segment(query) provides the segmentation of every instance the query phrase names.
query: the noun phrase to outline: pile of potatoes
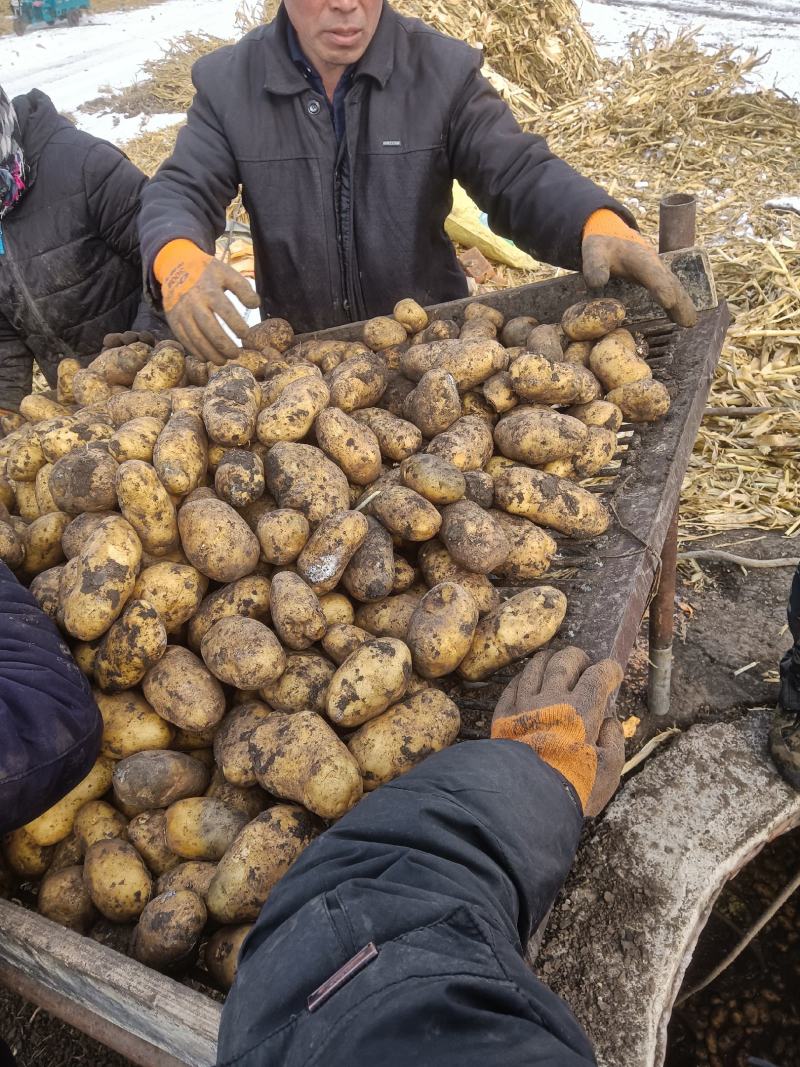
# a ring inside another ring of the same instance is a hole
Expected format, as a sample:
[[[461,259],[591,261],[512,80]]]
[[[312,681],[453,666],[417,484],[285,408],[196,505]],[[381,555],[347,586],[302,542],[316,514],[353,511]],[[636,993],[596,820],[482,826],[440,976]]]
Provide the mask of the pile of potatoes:
[[[624,328],[625,307],[604,299],[570,307],[559,326],[503,316],[478,302],[467,305],[463,322],[431,321],[415,301],[403,300],[390,316],[366,322],[362,341],[295,340],[289,323],[273,318],[252,329],[238,359],[221,366],[198,362],[173,341],[105,350],[85,369],[72,359],[60,363],[57,391],[25,397],[19,416],[5,416],[0,444],[0,554],[63,631],[79,668],[91,679],[104,724],[101,754],[89,775],[54,807],[4,840],[4,859],[18,878],[40,880],[38,909],[50,918],[122,949],[155,969],[175,970],[194,960],[202,944],[205,967],[222,988],[232,981],[239,945],[273,887],[312,839],[373,790],[457,739],[460,710],[446,692],[449,675],[477,683],[550,641],[564,620],[567,599],[555,586],[532,584],[546,573],[557,550],[553,533],[584,539],[604,533],[610,518],[600,498],[577,483],[610,463],[622,420],[656,419],[669,409],[669,395],[652,376],[641,341]]]

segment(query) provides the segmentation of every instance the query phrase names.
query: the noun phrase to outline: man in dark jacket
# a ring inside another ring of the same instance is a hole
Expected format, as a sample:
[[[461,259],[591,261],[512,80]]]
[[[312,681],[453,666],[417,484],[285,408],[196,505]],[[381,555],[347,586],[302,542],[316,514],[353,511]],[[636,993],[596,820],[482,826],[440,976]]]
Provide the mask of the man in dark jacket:
[[[16,410],[22,398],[31,391],[34,358],[51,386],[55,386],[58,363],[67,356],[86,363],[104,347],[133,339],[143,331],[165,332],[163,323],[142,298],[137,218],[145,176],[114,146],[80,131],[57,112],[51,100],[37,89],[11,102],[0,87],[0,409]],[[122,338],[111,331],[132,331],[132,336]]]
[[[434,755],[417,768],[370,794],[304,852],[271,894],[243,948],[236,980],[222,1014],[217,1063],[239,1067],[344,1067],[375,1062],[382,1067],[577,1067],[594,1063],[591,1046],[566,1005],[533,975],[522,956],[531,935],[546,915],[574,857],[584,814],[597,814],[614,794],[624,759],[622,732],[608,705],[623,673],[609,660],[590,667],[584,652],[570,648],[537,655],[503,694],[494,715],[491,740],[466,742]]]
[[[590,287],[603,286],[611,273],[644,283],[680,324],[691,325],[696,317],[690,298],[636,230],[629,211],[550,152],[542,138],[522,132],[508,108],[480,72],[482,53],[396,12],[382,0],[285,0],[273,22],[200,60],[192,70],[196,94],[174,151],[145,190],[139,226],[147,280],[179,339],[201,357],[219,362],[237,351],[217,319],[242,336],[247,327],[226,296],[226,289],[265,315],[284,315],[298,331],[310,331],[390,312],[398,299],[411,296],[424,306],[467,295],[466,280],[443,226],[452,204],[452,181],[457,179],[488,214],[491,227],[540,259],[571,269],[582,269]],[[226,208],[241,184],[253,234],[258,297],[233,269],[212,259],[215,239],[224,228]]]

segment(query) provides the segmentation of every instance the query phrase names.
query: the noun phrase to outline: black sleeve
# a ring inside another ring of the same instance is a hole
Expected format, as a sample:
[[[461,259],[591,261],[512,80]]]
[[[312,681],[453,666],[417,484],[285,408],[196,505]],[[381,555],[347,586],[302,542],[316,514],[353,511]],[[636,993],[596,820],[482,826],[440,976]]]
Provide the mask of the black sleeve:
[[[78,668],[57,629],[7,567],[0,562],[0,766],[0,833],[23,826],[54,804],[89,773],[99,751],[102,721],[87,679]]]
[[[30,393],[32,389],[33,355],[23,340],[0,311],[0,408],[17,411],[22,398]]]
[[[568,269],[580,269],[582,230],[589,216],[598,209],[607,208],[617,213],[631,226],[637,225],[631,214],[599,187],[550,152],[544,139],[522,131],[509,108],[480,71],[473,71],[462,92],[449,130],[449,150],[453,174],[479,206],[487,213],[491,230],[509,239],[537,259]]]
[[[98,141],[87,154],[84,164],[84,184],[89,212],[99,235],[116,253],[126,260],[137,265],[140,260],[137,223],[140,206],[142,190],[147,180],[144,174],[118,149],[104,141]]]

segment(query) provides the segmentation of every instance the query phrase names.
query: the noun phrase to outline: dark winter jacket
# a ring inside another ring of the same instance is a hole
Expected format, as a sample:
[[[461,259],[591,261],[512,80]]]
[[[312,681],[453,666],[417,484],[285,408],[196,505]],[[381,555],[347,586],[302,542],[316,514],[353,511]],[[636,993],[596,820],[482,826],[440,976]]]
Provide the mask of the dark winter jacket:
[[[55,385],[58,362],[66,356],[86,362],[100,351],[104,334],[131,329],[164,329],[146,304],[142,309],[141,263],[136,222],[145,176],[114,146],[76,129],[71,122],[59,115],[50,99],[37,89],[14,100],[27,169],[27,190],[18,204],[0,221],[5,251],[0,257],[0,406],[15,407],[30,388],[33,357],[51,385]]]
[[[385,6],[377,31],[358,67],[345,103],[349,191],[337,197],[337,143],[328,108],[291,59],[286,40],[287,15],[282,7],[272,23],[198,61],[193,70],[196,95],[174,151],[145,190],[140,223],[142,254],[149,272],[160,248],[174,238],[188,238],[210,253],[224,226],[226,208],[241,183],[255,243],[257,285],[264,313],[285,316],[302,332],[389,312],[398,298],[415,297],[423,306],[467,295],[466,281],[443,225],[452,205],[452,182],[456,178],[488,214],[491,227],[540,259],[569,268],[579,268],[582,229],[590,213],[607,206],[633,222],[627,212],[598,187],[551,154],[542,138],[522,132],[508,108],[480,72],[481,53]]]
[[[99,752],[102,722],[87,679],[77,666],[53,622],[39,608],[30,592],[20,584],[5,564],[0,562],[0,834],[20,827],[52,806],[88,773]]]
[[[595,1062],[589,1042],[565,1004],[536,978],[521,955],[532,932],[544,918],[573,861],[582,823],[580,807],[567,782],[524,744],[494,740],[463,743],[429,758],[415,770],[370,794],[307,849],[272,892],[243,948],[236,981],[223,1011],[217,1063],[238,1067],[509,1067],[584,1067]],[[365,947],[370,960],[311,1012],[307,998]]]

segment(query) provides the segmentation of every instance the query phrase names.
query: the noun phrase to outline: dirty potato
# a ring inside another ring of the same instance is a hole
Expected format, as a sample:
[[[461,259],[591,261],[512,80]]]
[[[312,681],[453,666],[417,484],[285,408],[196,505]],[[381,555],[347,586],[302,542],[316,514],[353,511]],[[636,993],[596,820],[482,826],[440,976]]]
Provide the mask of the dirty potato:
[[[420,601],[410,620],[406,640],[411,651],[414,670],[424,678],[439,678],[454,671],[469,649],[479,617],[478,609],[471,594],[461,586],[453,582],[446,582],[435,586]]]
[[[555,362],[535,353],[524,352],[510,364],[509,371],[514,392],[522,399],[538,403],[560,405],[573,403],[577,401],[585,384],[581,371],[587,369],[571,363]]]
[[[568,307],[562,316],[561,325],[569,338],[574,341],[596,340],[603,337],[621,326],[627,314],[624,305],[616,300],[603,298],[579,303]]]
[[[293,381],[287,385],[273,403],[263,408],[259,414],[257,422],[257,434],[260,442],[268,447],[280,441],[300,441],[307,436],[319,414],[326,408],[330,398],[328,387],[319,375],[312,375]]]
[[[371,634],[355,625],[344,623],[337,623],[329,626],[328,630],[321,643],[325,652],[337,665],[341,665],[354,651],[371,638]],[[323,710],[326,702],[323,698],[321,706],[318,710]],[[329,676],[333,677],[333,670]]]
[[[511,546],[510,551],[503,562],[497,569],[497,574],[512,583],[521,583],[539,577],[547,571],[558,546],[554,539],[546,532],[527,519],[517,515],[513,515],[499,509],[493,509],[490,514],[503,528]]]
[[[600,340],[594,345],[589,360],[589,367],[602,384],[605,393],[629,383],[651,378],[652,374],[649,364],[638,355],[636,339],[627,329],[617,329]]]
[[[46,918],[84,935],[98,916],[84,881],[82,865],[72,865],[47,874],[40,885],[37,900],[37,910]]]
[[[510,551],[510,543],[501,525],[486,511],[471,501],[462,500],[443,508],[440,539],[456,564],[474,573],[489,574],[501,565]]]
[[[21,878],[38,878],[44,875],[50,865],[54,850],[52,845],[41,845],[34,840],[24,827],[8,832],[3,839],[3,847],[2,851],[5,862],[12,871]]]
[[[344,727],[358,726],[379,714],[402,697],[408,687],[412,666],[410,649],[403,641],[391,638],[372,639],[360,647],[338,668],[329,685],[326,706],[328,716],[336,725]]]
[[[267,705],[259,701],[250,701],[234,709],[225,717],[215,735],[213,744],[215,760],[228,783],[245,788],[255,786],[257,781],[249,751],[249,744],[253,731],[272,712]]]
[[[115,460],[98,446],[89,445],[75,450],[54,463],[49,478],[50,492],[60,511],[73,516],[85,512],[114,510],[117,503],[115,482],[118,466]]]
[[[587,430],[583,423],[567,415],[546,409],[538,409],[533,411],[513,412],[500,420],[494,429],[495,443],[504,456],[534,466],[569,457],[579,452],[587,437]]]
[[[255,690],[278,679],[286,668],[286,657],[282,647],[272,631],[260,621],[242,616],[229,616],[218,621],[207,631],[201,642],[201,655],[207,667],[221,681],[242,690]]]
[[[121,512],[139,536],[145,550],[151,555],[162,556],[178,545],[178,528],[175,506],[152,465],[140,460],[129,460],[119,465],[116,475],[116,490]]]
[[[271,610],[274,627],[284,645],[294,650],[303,650],[322,638],[327,627],[324,615],[315,592],[300,576],[291,572],[279,572],[272,578],[271,595]]]
[[[235,508],[244,507],[260,499],[264,495],[265,483],[263,461],[257,453],[239,449],[231,449],[224,452],[215,472],[214,483],[216,493],[223,500]]]
[[[256,424],[260,406],[261,390],[252,373],[243,367],[229,364],[220,368],[205,388],[202,417],[210,441],[228,448],[246,447],[255,436]]]
[[[393,310],[393,316],[405,329],[409,333],[417,333],[425,329],[429,321],[427,312],[413,299],[408,298],[398,301]]]
[[[320,603],[328,628],[333,625],[342,623],[352,624],[354,620],[354,608],[350,599],[344,593],[331,592],[320,597]]]
[[[88,849],[84,864],[84,880],[93,904],[102,915],[113,922],[131,922],[138,918],[150,898],[152,890],[152,879],[137,851],[132,845],[117,839],[98,841]]]
[[[160,561],[144,568],[137,579],[132,595],[133,599],[145,601],[153,607],[160,617],[168,634],[176,633],[186,621],[194,616],[208,588],[208,579],[190,564]]]
[[[142,545],[133,528],[123,517],[105,519],[90,538],[74,561],[74,568],[68,586],[62,589],[63,625],[70,634],[80,640],[89,641],[101,636],[122,612],[133,590],[137,571],[141,558]]]
[[[394,581],[394,553],[391,535],[385,527],[373,517],[367,517],[368,528],[364,540],[350,559],[341,579],[346,591],[356,600],[366,602],[382,599],[391,593]]]
[[[253,927],[251,923],[233,926],[227,925],[220,928],[211,936],[206,944],[204,958],[206,967],[212,978],[222,990],[227,991],[232,986],[236,976],[239,955],[244,941]]]
[[[523,516],[538,524],[576,538],[588,538],[604,533],[610,523],[610,514],[596,495],[564,479],[524,467],[513,467],[500,473],[495,480],[495,498],[498,506],[509,513]]]
[[[323,656],[316,652],[298,652],[287,655],[287,667],[278,680],[261,688],[260,695],[268,705],[276,710],[291,713],[304,710],[324,711],[329,684],[335,672],[334,666]]]
[[[257,538],[245,521],[230,505],[221,500],[200,499],[186,502],[178,513],[178,528],[183,549],[191,564],[213,581],[229,583],[245,576],[254,570],[260,556],[260,546]]]
[[[360,604],[357,608],[355,618],[356,625],[365,630],[375,637],[390,637],[404,639],[411,617],[420,597],[409,593],[388,596],[380,600],[369,603]]]
[[[528,589],[505,601],[499,609],[479,622],[470,649],[458,668],[458,674],[470,681],[483,680],[509,664],[528,655],[548,642],[559,629],[566,613],[567,601],[563,593],[553,587],[542,586]]]
[[[405,343],[407,339],[407,332],[405,326],[399,320],[384,316],[380,316],[369,320],[364,323],[362,336],[365,344],[372,350],[377,352],[392,346]]]
[[[269,610],[271,582],[268,578],[259,574],[252,574],[227,585],[206,597],[190,620],[188,628],[188,645],[195,651],[199,651],[202,640],[208,630],[216,622],[225,617],[236,615],[259,619],[265,617]]]
[[[349,486],[345,474],[318,449],[309,445],[281,442],[270,449],[265,464],[265,474],[267,487],[282,509],[289,508],[300,511],[312,525],[317,525],[325,516],[350,508]]]
[[[113,786],[116,799],[131,816],[154,809],[163,809],[179,799],[201,795],[207,786],[210,776],[208,768],[197,759],[184,753],[152,750],[138,752],[121,760],[113,770]]]
[[[499,606],[500,600],[499,593],[485,574],[473,573],[458,565],[442,543],[438,540],[432,540],[421,547],[418,559],[419,564],[426,582],[431,589],[441,582],[453,582],[465,588],[472,596],[482,616],[494,610]]]
[[[169,645],[159,661],[145,674],[142,686],[145,697],[158,714],[179,728],[197,731],[204,730],[220,721],[225,711],[225,699],[221,685],[195,654],[182,646]]]
[[[606,395],[605,400],[618,406],[624,418],[632,422],[648,422],[657,420],[667,414],[671,403],[669,393],[663,384],[653,379],[645,379],[635,382],[631,382],[613,390]]]
[[[330,407],[321,412],[316,419],[315,428],[317,442],[325,454],[343,470],[349,482],[358,485],[368,485],[380,475],[382,466],[380,446],[376,436],[368,426],[362,424],[336,408]]]
[[[403,403],[403,413],[405,418],[414,424],[426,438],[432,438],[448,429],[461,417],[461,403],[455,378],[449,371],[434,367],[423,375],[415,388],[408,392]]]
[[[160,480],[169,493],[176,496],[184,496],[197,487],[205,475],[208,463],[206,434],[202,419],[197,415],[187,411],[182,411],[172,415],[157,439],[153,453],[153,465]]]
[[[365,541],[369,528],[368,520],[361,512],[348,510],[330,516],[323,520],[312,534],[297,559],[297,573],[318,596],[331,592],[338,584],[353,555]]]
[[[82,855],[96,841],[118,838],[123,840],[127,838],[127,819],[107,802],[100,800],[92,800],[83,805],[77,812],[73,827],[73,832]]]
[[[437,535],[442,520],[439,512],[431,503],[419,494],[404,486],[391,486],[378,494],[369,506],[374,516],[392,533],[409,541],[426,541]]]
[[[386,461],[399,462],[418,451],[422,444],[422,434],[419,428],[408,420],[401,418],[382,408],[370,407],[355,411],[352,417],[370,429],[377,439],[381,455]]]
[[[29,524],[25,529],[22,541],[24,548],[24,559],[20,569],[24,576],[32,577],[63,562],[64,556],[62,545],[62,538],[64,531],[71,521],[69,516],[57,510],[42,515]]]
[[[174,728],[157,714],[138,691],[127,691],[115,694],[109,694],[95,691],[94,695],[103,719],[103,730],[100,754],[114,760],[119,760],[138,752],[155,749],[166,749],[171,746],[174,735]]]
[[[310,535],[310,524],[304,515],[293,509],[279,508],[267,512],[260,517],[256,531],[261,547],[262,557],[269,563],[277,565],[286,565],[294,562],[302,551]]]
[[[375,406],[380,400],[388,380],[388,371],[384,360],[377,355],[368,354],[351,357],[339,364],[331,374],[329,379],[331,405],[349,413],[360,408]]]
[[[120,617],[105,634],[97,650],[93,666],[95,680],[101,689],[113,692],[132,688],[140,682],[148,670],[160,659],[167,647],[167,632],[156,608],[144,600],[130,599]]]
[[[158,877],[176,868],[181,861],[180,857],[169,849],[166,839],[166,819],[165,812],[161,810],[141,812],[129,822],[127,829],[128,840],[137,850],[154,876]]]
[[[183,861],[173,868],[160,875],[156,884],[156,891],[159,895],[171,890],[189,890],[196,894],[205,902],[210,884],[217,868],[217,864],[205,861]]]
[[[466,492],[466,483],[463,473],[450,462],[438,456],[429,454],[419,454],[402,461],[400,468],[400,473],[403,484],[421,495],[435,505],[446,505],[461,499]]]
[[[157,970],[167,970],[187,961],[196,950],[207,920],[207,911],[202,899],[196,894],[186,889],[164,893],[151,899],[142,911],[132,939],[132,956],[140,962]]]
[[[482,468],[491,457],[494,445],[491,426],[482,418],[475,416],[465,416],[458,419],[450,428],[433,439],[427,447],[427,452],[447,460],[463,472]]]
[[[217,798],[203,796],[181,799],[170,805],[165,812],[165,833],[168,848],[182,859],[216,861],[222,857],[248,820],[243,812],[235,810]]]
[[[501,336],[502,343],[508,348],[524,346],[527,338],[533,329],[539,325],[538,320],[531,316],[518,316],[509,320],[502,329]]]
[[[610,430],[615,433],[620,429],[623,419],[622,413],[618,406],[605,400],[595,400],[588,403],[574,406],[567,409],[566,414],[577,419],[589,427],[593,426]]]
[[[128,460],[140,460],[148,463],[152,462],[154,448],[162,429],[162,423],[157,419],[150,416],[131,419],[118,428],[109,440],[108,450],[110,455],[120,464]]]
[[[541,468],[546,472],[570,479],[578,479],[590,477],[598,473],[613,459],[617,444],[616,432],[603,428],[591,426],[587,428],[587,436],[580,450],[571,457],[546,464]]]

